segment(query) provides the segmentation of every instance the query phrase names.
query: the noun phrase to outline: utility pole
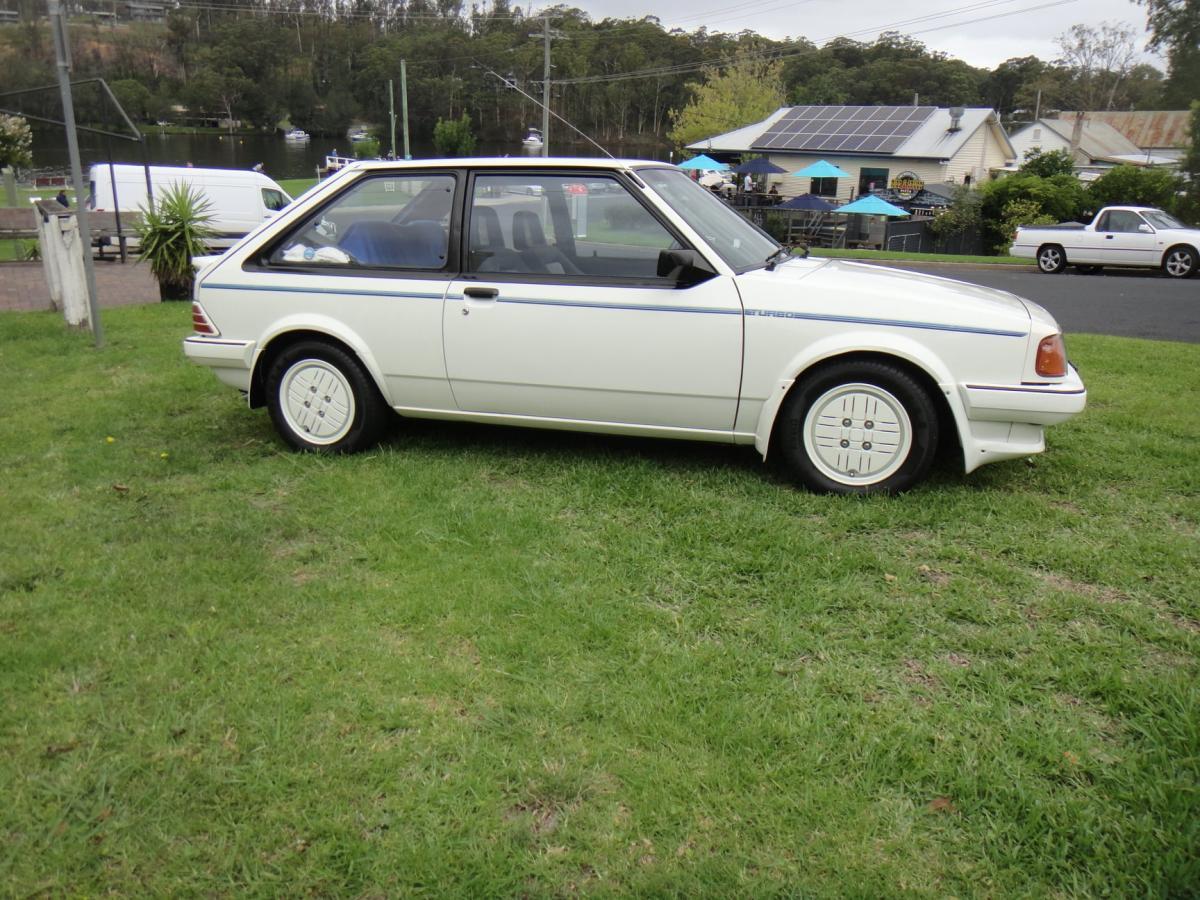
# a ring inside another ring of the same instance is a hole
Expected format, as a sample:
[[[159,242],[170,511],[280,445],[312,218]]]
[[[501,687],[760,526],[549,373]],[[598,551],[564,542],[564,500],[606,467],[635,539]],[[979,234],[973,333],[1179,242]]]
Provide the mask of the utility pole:
[[[103,333],[98,308],[95,275],[93,265],[90,228],[88,220],[86,195],[82,173],[70,81],[71,64],[66,20],[60,0],[48,0],[48,10],[56,51],[56,62],[71,169],[76,196],[76,213],[88,295],[89,314],[95,346],[103,346]]]
[[[396,119],[394,101],[393,80],[389,78],[388,83],[389,111],[390,131],[390,154],[392,159],[396,159]]]
[[[401,91],[403,134],[403,139],[404,159],[411,160],[410,145],[406,70],[406,62],[403,58],[400,62],[401,72]]]
[[[542,146],[541,155],[546,158],[549,154],[549,134],[551,97],[550,92],[551,84],[550,80],[551,64],[551,41],[554,34],[551,29],[549,17],[543,17],[543,32],[539,34],[531,34],[530,37],[543,40],[544,44],[544,64],[542,110]]]

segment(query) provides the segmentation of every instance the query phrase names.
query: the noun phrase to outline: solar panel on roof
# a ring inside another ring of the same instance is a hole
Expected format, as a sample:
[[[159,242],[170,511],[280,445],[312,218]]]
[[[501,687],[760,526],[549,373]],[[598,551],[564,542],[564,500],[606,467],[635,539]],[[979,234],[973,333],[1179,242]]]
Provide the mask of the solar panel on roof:
[[[767,130],[754,145],[753,149],[776,149],[873,153],[892,153],[935,112],[936,107],[891,107],[802,106],[792,108]]]

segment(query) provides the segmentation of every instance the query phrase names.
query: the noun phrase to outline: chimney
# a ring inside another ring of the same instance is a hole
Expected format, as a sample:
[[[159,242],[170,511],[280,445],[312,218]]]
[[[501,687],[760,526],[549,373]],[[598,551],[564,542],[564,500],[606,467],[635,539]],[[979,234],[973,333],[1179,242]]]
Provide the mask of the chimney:
[[[959,106],[949,108],[950,122],[949,133],[957,132],[961,130],[961,119],[965,112],[964,108]]]

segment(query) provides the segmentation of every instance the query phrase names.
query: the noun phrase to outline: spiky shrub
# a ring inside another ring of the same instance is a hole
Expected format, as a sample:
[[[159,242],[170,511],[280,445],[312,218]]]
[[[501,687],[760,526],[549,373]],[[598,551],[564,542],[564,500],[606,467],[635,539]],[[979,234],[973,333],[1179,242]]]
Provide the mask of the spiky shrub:
[[[136,230],[140,241],[140,259],[148,264],[159,282],[161,299],[190,299],[194,273],[192,257],[209,253],[208,241],[214,233],[209,225],[213,217],[209,212],[212,203],[199,191],[186,184],[175,184],[158,193],[149,208],[141,207],[141,221]]]

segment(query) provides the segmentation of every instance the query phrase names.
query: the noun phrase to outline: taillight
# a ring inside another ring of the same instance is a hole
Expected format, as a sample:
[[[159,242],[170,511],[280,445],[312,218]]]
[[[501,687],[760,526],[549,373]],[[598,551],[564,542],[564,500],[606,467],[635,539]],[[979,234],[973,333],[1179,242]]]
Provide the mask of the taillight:
[[[1064,377],[1067,373],[1067,360],[1064,342],[1061,334],[1056,334],[1045,338],[1041,341],[1038,347],[1035,365],[1035,370],[1039,376],[1048,377]]]
[[[194,332],[199,335],[215,336],[219,335],[219,332],[209,318],[206,313],[198,302],[192,302],[192,316]]]

